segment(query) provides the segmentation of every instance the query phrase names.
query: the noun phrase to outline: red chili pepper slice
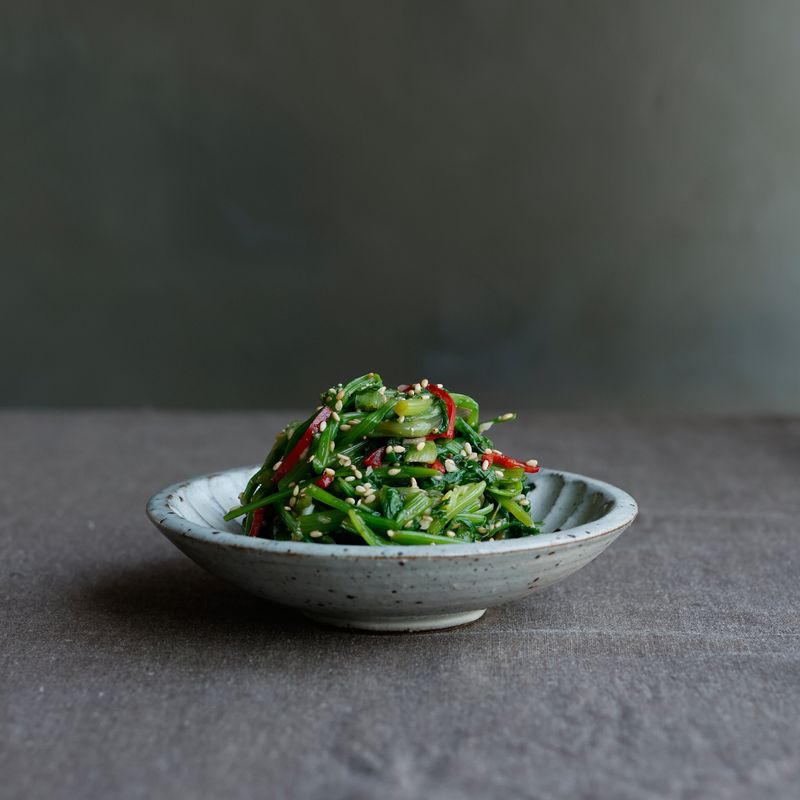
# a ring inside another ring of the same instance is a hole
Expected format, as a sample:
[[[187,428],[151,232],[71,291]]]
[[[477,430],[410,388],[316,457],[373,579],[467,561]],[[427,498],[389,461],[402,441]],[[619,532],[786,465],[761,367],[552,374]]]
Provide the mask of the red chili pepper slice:
[[[263,523],[265,512],[265,508],[258,508],[253,512],[253,516],[250,528],[247,535],[252,537],[257,536]]]
[[[448,419],[448,424],[444,433],[439,434],[436,438],[446,438],[450,439],[454,438],[454,429],[457,409],[455,403],[449,393],[445,390],[440,388],[434,384],[429,384],[427,388],[430,393],[433,394],[445,403]]]
[[[442,473],[446,473],[446,469],[443,463],[437,458],[434,462],[431,463],[431,467],[436,469]]]
[[[378,448],[367,456],[364,460],[365,466],[370,466],[374,468],[380,467],[386,450],[386,446],[383,446]]]
[[[295,446],[284,458],[278,470],[276,470],[273,476],[273,482],[278,483],[299,460],[312,441],[313,437],[319,430],[321,423],[326,420],[332,413],[331,409],[324,405]]]
[[[496,464],[505,468],[521,468],[528,473],[535,473],[539,471],[539,466],[533,466],[508,456],[503,455],[499,455],[495,453],[483,453],[481,456],[481,461],[488,460],[490,464]]]
[[[335,477],[325,472],[322,476],[315,481],[316,485],[324,489],[328,487],[333,481]]]

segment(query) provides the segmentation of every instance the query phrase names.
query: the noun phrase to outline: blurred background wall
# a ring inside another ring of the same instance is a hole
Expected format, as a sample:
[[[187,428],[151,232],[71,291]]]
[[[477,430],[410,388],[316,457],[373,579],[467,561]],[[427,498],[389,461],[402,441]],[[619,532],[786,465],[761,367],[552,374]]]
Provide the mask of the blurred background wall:
[[[208,2],[5,3],[0,31],[0,83],[4,100],[0,133],[0,334],[0,405],[242,407],[305,405],[333,381],[378,369],[391,384],[426,375],[503,406],[783,412],[800,410],[800,3],[771,0],[552,2]]]

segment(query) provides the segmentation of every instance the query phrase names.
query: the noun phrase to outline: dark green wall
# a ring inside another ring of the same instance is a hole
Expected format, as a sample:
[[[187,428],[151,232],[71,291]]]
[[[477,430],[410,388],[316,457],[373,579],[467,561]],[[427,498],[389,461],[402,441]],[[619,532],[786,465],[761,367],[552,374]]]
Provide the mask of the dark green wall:
[[[335,380],[375,368],[393,383],[426,375],[504,405],[779,411],[800,409],[800,5],[794,2],[445,2],[441,3],[145,2],[133,3],[28,3],[5,9],[0,30],[0,83],[4,104],[0,134],[0,234],[3,280],[0,302],[0,405],[275,406],[304,403]]]

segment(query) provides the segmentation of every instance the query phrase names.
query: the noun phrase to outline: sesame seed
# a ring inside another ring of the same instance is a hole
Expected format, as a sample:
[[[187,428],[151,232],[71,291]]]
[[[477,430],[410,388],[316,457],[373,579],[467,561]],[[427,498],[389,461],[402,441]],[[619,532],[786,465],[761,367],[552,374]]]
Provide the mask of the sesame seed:
[[[336,444],[335,440],[330,442],[329,450],[330,452],[334,452],[335,450]]]
[[[351,426],[359,424],[361,421],[361,419],[359,418],[354,418],[350,420],[350,422]]]
[[[340,430],[345,432],[350,430],[352,425],[345,423],[340,426]]]
[[[276,471],[281,467],[282,463],[282,461],[278,460],[273,466],[273,470]]]
[[[336,393],[336,397],[337,401],[341,401],[344,397],[344,393],[345,394],[343,389],[341,389]]]
[[[319,428],[319,432],[323,432],[326,430],[327,426],[327,422],[328,421],[324,420],[320,423]]]
[[[354,476],[360,480],[363,478],[363,474],[357,468],[353,466],[352,468],[353,470]]]
[[[418,451],[422,451],[425,447],[425,442],[423,441],[424,442],[419,442],[416,446],[416,450]]]
[[[289,511],[291,511],[292,510],[290,505],[286,505],[285,507],[284,505],[284,510]]]
[[[343,404],[341,400],[337,400],[335,404],[334,408],[336,412],[342,411],[343,405]]]
[[[484,471],[489,469],[489,461],[485,459],[486,460],[483,460],[481,467]]]
[[[465,449],[463,449],[460,451],[460,455],[465,458],[467,457],[467,453]]]
[[[355,499],[351,497],[349,497],[345,499],[345,502],[352,505],[355,505],[356,503]]]
[[[388,475],[392,476],[397,475],[402,471],[398,468],[393,468],[388,470]]]
[[[514,414],[512,412],[509,412],[502,414],[499,419],[502,421],[506,421],[510,420],[514,418]]]
[[[422,388],[420,383],[416,383],[415,385],[414,383],[414,390],[416,393],[420,393]]]
[[[356,506],[361,506],[363,501],[363,498],[357,499]]]
[[[335,411],[334,411],[331,416],[337,422],[341,421],[340,420],[340,415]]]
[[[369,496],[365,497],[364,502],[368,504],[373,503],[376,499],[376,495],[374,494],[370,494]]]
[[[395,531],[390,529],[390,530],[387,531],[387,535],[389,538],[393,538],[394,537],[396,532]]]
[[[335,472],[332,468],[328,467],[324,469],[324,473],[329,476],[333,477],[335,476]]]
[[[453,472],[457,471],[458,467],[453,460],[449,458],[445,460],[444,465],[447,472]]]
[[[420,382],[420,384],[423,388],[427,388],[429,384],[429,380],[427,378],[423,378]]]
[[[342,453],[336,455],[338,459],[342,465],[346,466],[350,464],[351,460],[348,456]]]
[[[487,530],[485,527],[481,526],[477,528],[477,530],[480,534],[484,534],[488,531]]]
[[[470,443],[466,442],[464,446],[464,449],[468,455],[472,455],[472,448]]]
[[[436,385],[438,389],[443,389],[443,384],[439,383],[436,384]]]
[[[355,488],[355,492],[358,494],[362,495],[367,491],[364,486],[359,484]]]
[[[403,415],[398,415],[398,422],[403,423],[405,420],[405,416]]]
[[[388,445],[390,446],[387,446],[386,451],[387,454],[390,454],[394,452],[394,448],[392,445]]]
[[[477,453],[473,452],[468,455],[469,460],[473,461],[477,461],[479,460],[479,456]]]
[[[297,501],[297,497],[293,496],[289,499],[289,504],[290,508],[294,507]]]
[[[495,469],[494,471],[496,476],[500,477],[501,479],[504,475],[504,473],[503,471],[499,469]]]
[[[485,448],[483,452],[485,452],[483,453],[489,455],[493,452],[492,451],[490,448]]]
[[[530,505],[530,501],[526,498],[519,501],[519,504],[526,507]]]
[[[293,481],[288,484],[288,488],[293,488],[298,485],[297,484],[295,481]]]
[[[355,476],[347,476],[343,478],[345,482],[352,482],[356,480]]]
[[[367,466],[365,473],[367,475],[371,475],[373,472],[374,471],[372,466]]]
[[[307,463],[311,463],[314,461],[315,457],[314,453],[307,458]]]
[[[320,531],[316,530],[310,532],[309,535],[311,538],[321,538],[324,534]]]
[[[530,459],[525,462],[528,466],[534,467],[538,466],[539,463],[537,459]]]
[[[395,447],[394,445],[394,452],[397,453],[402,453],[406,451],[405,447],[400,445],[396,445]]]
[[[451,538],[455,538],[456,537],[456,533],[454,531],[450,530],[448,531],[447,531],[446,535]]]
[[[300,488],[298,485],[295,485],[292,492],[292,495],[295,497],[299,494]]]

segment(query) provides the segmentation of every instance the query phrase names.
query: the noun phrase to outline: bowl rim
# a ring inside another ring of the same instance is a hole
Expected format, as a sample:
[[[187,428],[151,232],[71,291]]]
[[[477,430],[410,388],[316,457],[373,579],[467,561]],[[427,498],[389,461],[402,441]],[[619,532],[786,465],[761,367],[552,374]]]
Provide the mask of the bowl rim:
[[[259,465],[228,468],[227,469],[197,476],[171,484],[152,495],[146,504],[146,513],[153,524],[164,533],[176,534],[189,539],[217,545],[274,554],[313,556],[333,558],[435,558],[480,556],[544,550],[580,544],[623,530],[631,524],[638,514],[638,505],[632,496],[616,486],[581,474],[554,468],[542,468],[538,475],[558,475],[565,478],[585,482],[591,490],[604,492],[614,504],[610,510],[600,518],[589,523],[560,531],[501,541],[432,546],[384,545],[372,547],[355,545],[323,545],[307,542],[280,541],[250,537],[191,522],[169,506],[169,498],[193,483],[235,473],[257,470]]]

